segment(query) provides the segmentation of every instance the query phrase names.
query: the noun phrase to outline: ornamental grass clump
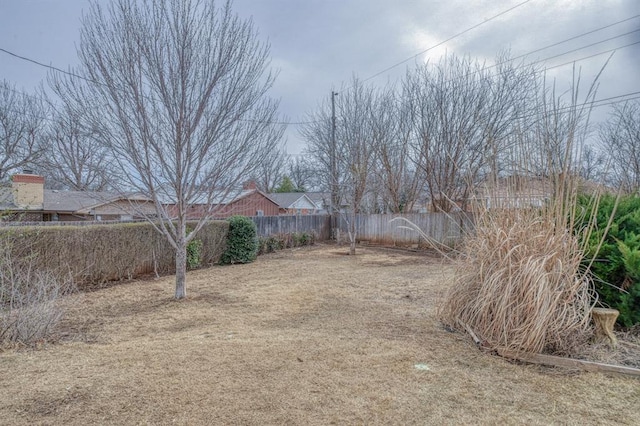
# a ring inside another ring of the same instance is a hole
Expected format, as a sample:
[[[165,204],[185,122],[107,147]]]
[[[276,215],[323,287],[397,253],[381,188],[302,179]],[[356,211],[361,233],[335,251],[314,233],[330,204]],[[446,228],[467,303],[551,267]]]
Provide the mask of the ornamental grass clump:
[[[469,332],[486,347],[496,350],[571,355],[591,336],[590,321],[591,309],[597,301],[585,242],[594,231],[595,217],[602,187],[581,177],[585,158],[591,109],[597,92],[598,81],[606,62],[583,96],[580,89],[580,72],[574,68],[574,78],[568,91],[557,96],[555,81],[550,85],[543,76],[529,105],[530,114],[507,138],[511,145],[496,160],[495,165],[486,176],[482,188],[477,188],[478,199],[473,201],[475,230],[467,235],[456,261],[458,266],[455,282],[440,308],[441,320],[450,327]],[[579,193],[590,193],[594,209],[585,209],[578,204]],[[600,239],[608,232],[604,229]]]
[[[559,225],[557,220],[539,209],[503,209],[484,212],[476,217],[476,232],[468,236],[457,260],[458,267],[455,282],[439,312],[443,322],[451,327],[461,329],[470,328],[487,347],[497,349],[533,352],[569,353],[588,337],[589,313],[593,302],[591,280],[581,267],[582,253],[577,237]]]

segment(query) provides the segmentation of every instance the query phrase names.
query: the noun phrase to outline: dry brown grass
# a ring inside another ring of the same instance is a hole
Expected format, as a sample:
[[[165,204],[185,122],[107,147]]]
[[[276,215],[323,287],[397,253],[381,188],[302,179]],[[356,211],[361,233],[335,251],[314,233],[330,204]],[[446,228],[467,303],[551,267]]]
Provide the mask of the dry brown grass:
[[[254,264],[212,268],[189,273],[190,298],[181,302],[172,301],[173,277],[136,281],[74,297],[82,299],[65,323],[67,334],[62,343],[39,350],[8,351],[0,354],[0,424],[495,424],[640,424],[640,383],[637,379],[513,364],[477,350],[466,335],[447,332],[438,322],[435,309],[453,278],[453,268],[435,257],[362,247],[357,256],[344,256],[345,248],[318,246],[262,256]]]

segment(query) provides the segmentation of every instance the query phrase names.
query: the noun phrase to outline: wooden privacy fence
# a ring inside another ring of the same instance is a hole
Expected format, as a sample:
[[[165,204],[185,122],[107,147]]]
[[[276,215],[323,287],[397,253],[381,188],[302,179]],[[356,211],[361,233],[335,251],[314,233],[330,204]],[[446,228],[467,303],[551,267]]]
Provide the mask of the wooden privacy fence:
[[[470,231],[473,225],[472,218],[468,213],[457,212],[455,213],[421,213],[399,214],[358,214],[355,219],[358,241],[368,241],[373,243],[389,245],[411,245],[416,244],[427,247],[430,243],[414,229],[418,228],[433,242],[449,246],[453,246],[460,242],[465,232]],[[347,239],[348,225],[351,218],[347,215],[341,215],[339,221],[339,230],[343,235],[343,239]]]
[[[315,234],[317,240],[329,240],[331,237],[331,221],[329,215],[297,215],[293,216],[273,216],[251,217],[257,226],[257,232],[259,236],[268,236],[280,234],[300,233],[303,232]]]

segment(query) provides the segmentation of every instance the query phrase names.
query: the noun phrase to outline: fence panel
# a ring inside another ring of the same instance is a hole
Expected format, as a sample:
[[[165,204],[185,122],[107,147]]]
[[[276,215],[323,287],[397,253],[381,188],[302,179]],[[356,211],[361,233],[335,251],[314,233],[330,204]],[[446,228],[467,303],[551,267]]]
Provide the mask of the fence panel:
[[[472,221],[470,216],[462,211],[455,213],[421,213],[399,214],[366,214],[356,215],[355,221],[358,242],[365,240],[374,243],[390,245],[410,245],[414,244],[427,245],[431,243],[442,244],[449,246],[454,245],[459,242],[464,234],[472,228]],[[347,239],[350,218],[346,215],[341,215],[339,222],[339,231]],[[416,229],[420,229],[428,238],[430,242],[425,239]]]
[[[356,216],[357,241],[366,240],[373,243],[397,245],[426,244],[426,240],[417,232],[413,229],[409,222],[413,224],[428,236],[434,242],[449,245],[454,244],[460,240],[463,234],[472,228],[472,221],[470,215],[463,212],[455,213],[422,213],[400,214],[361,214]],[[315,233],[317,240],[329,240],[332,236],[330,215],[288,215],[280,216],[251,217],[256,224],[258,236],[266,236],[299,232]],[[81,222],[35,222],[31,223],[17,222],[0,222],[0,226],[48,226],[79,225],[83,226],[100,224],[104,225],[112,223],[120,225],[120,221],[104,221],[100,222],[85,221]],[[338,229],[342,240],[348,239],[349,215],[340,215],[338,221]]]
[[[267,236],[279,234],[285,234],[297,232],[315,233],[317,240],[328,240],[331,236],[331,231],[330,216],[326,215],[293,215],[291,216],[273,216],[251,217],[256,224],[257,230],[259,236]]]

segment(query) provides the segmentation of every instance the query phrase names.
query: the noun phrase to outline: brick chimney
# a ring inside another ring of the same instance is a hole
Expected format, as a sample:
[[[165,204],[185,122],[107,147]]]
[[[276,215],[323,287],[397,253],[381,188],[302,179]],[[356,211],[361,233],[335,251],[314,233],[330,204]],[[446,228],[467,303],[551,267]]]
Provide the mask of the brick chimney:
[[[255,181],[256,180],[249,180],[243,183],[243,190],[255,190],[257,189],[257,185]]]
[[[24,173],[20,174],[17,174],[12,177],[12,184],[14,203],[16,206],[22,209],[33,210],[42,210],[44,201],[44,177],[28,173]]]

